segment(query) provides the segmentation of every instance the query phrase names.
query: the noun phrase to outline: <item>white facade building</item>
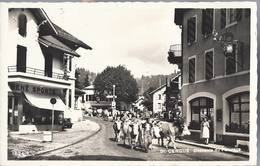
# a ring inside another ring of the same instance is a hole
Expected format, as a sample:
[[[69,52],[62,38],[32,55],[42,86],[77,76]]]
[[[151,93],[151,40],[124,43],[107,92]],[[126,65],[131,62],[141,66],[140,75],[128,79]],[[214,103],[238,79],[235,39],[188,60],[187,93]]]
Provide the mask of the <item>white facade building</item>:
[[[10,88],[8,95],[8,126],[10,130],[18,130],[21,132],[30,132],[50,129],[52,116],[51,115],[52,106],[50,103],[50,98],[56,98],[57,102],[54,106],[54,126],[57,131],[61,127],[60,123],[64,117],[72,113],[74,108],[75,86],[75,71],[72,58],[80,56],[75,51],[78,47],[82,47],[86,49],[91,49],[91,48],[50,21],[44,10],[37,8],[28,9],[16,8],[14,9],[9,9],[9,23],[8,32],[9,40],[7,40],[8,44],[8,59],[8,84]]]

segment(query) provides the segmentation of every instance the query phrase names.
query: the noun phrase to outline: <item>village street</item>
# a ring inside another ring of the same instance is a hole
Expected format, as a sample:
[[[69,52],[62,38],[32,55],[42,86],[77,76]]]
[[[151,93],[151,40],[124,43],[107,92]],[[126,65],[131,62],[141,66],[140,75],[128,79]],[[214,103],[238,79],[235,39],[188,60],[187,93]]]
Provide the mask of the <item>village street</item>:
[[[229,160],[242,161],[248,160],[248,158],[237,155],[214,151],[211,151],[208,149],[177,143],[177,149],[175,152],[172,148],[167,152],[164,147],[159,147],[156,140],[154,140],[153,149],[147,153],[143,152],[141,149],[131,150],[128,146],[124,146],[122,141],[118,142],[114,142],[114,133],[112,127],[113,122],[104,121],[95,117],[90,120],[92,120],[100,124],[101,130],[96,134],[77,144],[72,145],[65,148],[40,155],[39,156],[29,157],[26,159],[33,160],[39,160],[43,159],[52,160],[128,160],[141,161],[152,160],[157,161],[161,160],[170,161],[217,161],[224,161]]]

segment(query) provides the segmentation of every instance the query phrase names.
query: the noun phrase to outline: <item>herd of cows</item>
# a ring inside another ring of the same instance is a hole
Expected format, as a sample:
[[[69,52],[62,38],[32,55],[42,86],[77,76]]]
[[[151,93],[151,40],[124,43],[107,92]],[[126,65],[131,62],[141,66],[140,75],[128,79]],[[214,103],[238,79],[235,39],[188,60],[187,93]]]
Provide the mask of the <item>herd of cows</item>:
[[[118,142],[122,139],[122,140],[125,146],[126,142],[131,148],[132,149],[140,148],[147,152],[151,150],[152,142],[153,139],[158,139],[158,144],[164,147],[164,139],[168,140],[165,146],[168,149],[170,143],[174,144],[173,145],[173,148],[176,149],[175,143],[175,139],[178,138],[182,137],[186,135],[190,135],[190,130],[189,132],[188,128],[186,124],[175,125],[178,123],[167,122],[156,119],[148,118],[143,119],[136,117],[128,117],[126,114],[121,117],[117,117],[115,121],[114,122],[113,126],[115,137],[115,141]]]

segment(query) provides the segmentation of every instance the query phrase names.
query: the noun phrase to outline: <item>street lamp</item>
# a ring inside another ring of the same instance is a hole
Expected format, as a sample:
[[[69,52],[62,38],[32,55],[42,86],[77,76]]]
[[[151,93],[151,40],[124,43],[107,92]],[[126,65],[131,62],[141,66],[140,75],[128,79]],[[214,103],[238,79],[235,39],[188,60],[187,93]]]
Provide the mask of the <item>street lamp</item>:
[[[234,44],[238,41],[233,40],[233,36],[234,37],[232,33],[230,32],[226,32],[221,35],[217,34],[219,33],[215,31],[217,30],[213,30],[212,35],[213,33],[213,40],[218,42],[220,43],[224,53],[224,55],[226,58],[230,58],[237,63],[243,70],[243,65],[240,63],[230,55],[234,54],[233,53],[235,48],[234,49]]]

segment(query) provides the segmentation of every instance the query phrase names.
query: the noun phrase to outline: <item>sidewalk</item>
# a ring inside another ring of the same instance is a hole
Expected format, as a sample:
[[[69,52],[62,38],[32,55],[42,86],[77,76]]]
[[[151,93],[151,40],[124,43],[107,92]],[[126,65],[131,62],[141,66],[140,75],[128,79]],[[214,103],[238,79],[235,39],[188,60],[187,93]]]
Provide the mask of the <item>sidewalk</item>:
[[[91,136],[96,133],[100,130],[100,126],[96,123],[89,120],[85,120],[80,122],[74,123],[71,129],[65,129],[65,131],[55,132],[53,134],[53,142],[43,142],[43,133],[27,134],[20,134],[16,132],[12,132],[10,133],[10,137],[8,139],[8,149],[10,156],[11,154],[11,159],[22,158],[29,156],[42,154],[57,149],[68,146],[84,139]]]
[[[239,148],[231,147],[217,144],[209,143],[208,145],[204,144],[191,140],[176,140],[175,142],[184,144],[191,145],[203,148],[212,149],[215,151],[222,152],[230,153],[234,154],[241,155],[248,157],[249,157],[249,152],[243,151]]]

